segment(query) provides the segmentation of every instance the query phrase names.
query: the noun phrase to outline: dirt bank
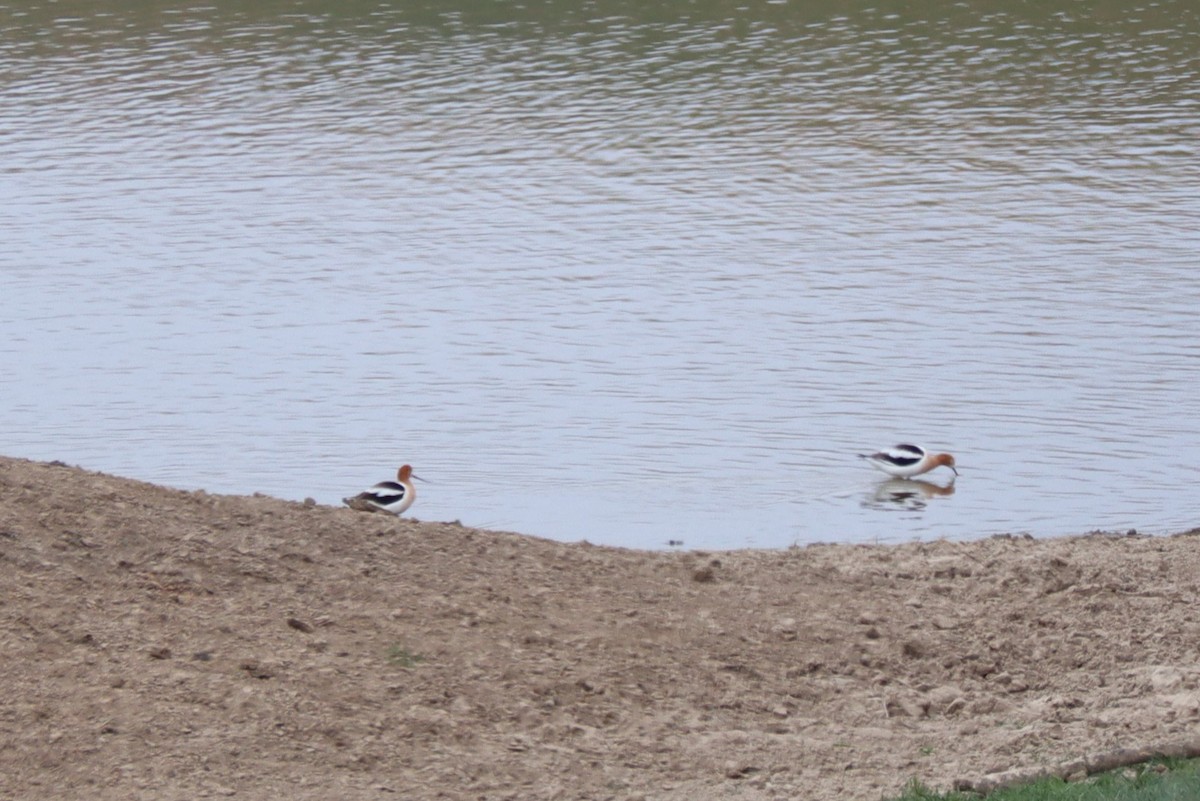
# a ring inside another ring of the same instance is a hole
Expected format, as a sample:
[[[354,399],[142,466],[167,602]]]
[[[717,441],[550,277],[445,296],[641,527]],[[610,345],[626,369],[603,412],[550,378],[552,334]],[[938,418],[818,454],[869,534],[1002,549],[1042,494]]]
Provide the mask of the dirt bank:
[[[608,549],[276,500],[183,492],[63,466],[0,458],[0,641],[4,703],[0,708],[0,798],[482,799],[877,799],[915,776],[935,786],[1001,769],[1057,761],[1088,751],[1193,736],[1200,726],[1200,532],[1166,538],[1096,535],[1046,541],[1011,538],[889,546],[813,546],[773,552],[671,553]]]

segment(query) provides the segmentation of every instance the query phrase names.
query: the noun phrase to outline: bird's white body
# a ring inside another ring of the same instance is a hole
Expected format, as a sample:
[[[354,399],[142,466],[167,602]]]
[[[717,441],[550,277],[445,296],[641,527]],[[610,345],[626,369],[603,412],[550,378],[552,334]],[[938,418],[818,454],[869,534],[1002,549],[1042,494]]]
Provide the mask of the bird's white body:
[[[930,471],[940,466],[947,466],[957,475],[954,457],[945,453],[932,453],[919,446],[908,444],[902,444],[871,454],[859,454],[864,459],[874,467],[892,476],[899,478],[910,478]]]
[[[377,483],[367,490],[355,496],[343,499],[344,503],[352,508],[364,511],[379,511],[399,515],[411,507],[416,498],[416,493],[411,479],[415,478],[410,465],[404,465],[399,469],[396,481],[386,481]]]

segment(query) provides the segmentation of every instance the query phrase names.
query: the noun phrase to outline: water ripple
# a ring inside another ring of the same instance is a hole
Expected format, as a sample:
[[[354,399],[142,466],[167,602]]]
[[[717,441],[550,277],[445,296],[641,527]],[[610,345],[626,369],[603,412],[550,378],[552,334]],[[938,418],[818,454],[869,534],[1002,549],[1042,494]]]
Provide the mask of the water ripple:
[[[1200,514],[1189,485],[1200,444],[1200,349],[1195,343],[1198,147],[1197,12],[1181,0],[1077,17],[1072,3],[1034,11],[844,11],[831,1],[737,15],[718,2],[687,3],[686,14],[621,2],[606,16],[556,0],[521,6],[280,2],[249,9],[227,3],[147,12],[112,3],[71,18],[56,4],[29,4],[0,24],[9,81],[0,102],[0,220],[9,241],[0,261],[7,311],[0,323],[6,450],[174,484],[332,501],[408,461],[433,480],[415,513],[563,538],[660,547],[673,538],[693,547],[784,546],[796,541],[978,536],[1012,529],[1054,535],[1096,528],[1183,529]],[[953,495],[895,493],[853,455],[903,438],[957,451],[965,469]]]

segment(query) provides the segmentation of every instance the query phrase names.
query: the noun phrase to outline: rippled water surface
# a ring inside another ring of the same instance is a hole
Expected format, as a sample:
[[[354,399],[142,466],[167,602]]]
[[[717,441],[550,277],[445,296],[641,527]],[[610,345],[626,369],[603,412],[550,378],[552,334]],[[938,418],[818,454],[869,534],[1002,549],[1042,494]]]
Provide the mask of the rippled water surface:
[[[180,487],[335,502],[411,462],[427,480],[412,514],[563,539],[645,547],[782,547],[793,543],[978,537],[1017,530],[1048,537],[1098,528],[1166,532],[1200,524],[1200,259],[1200,11],[1186,0],[1124,4],[891,4],[848,14],[841,3],[774,4],[750,11],[719,3],[405,3],[266,2],[252,10],[220,0],[175,10],[144,2],[0,4],[0,310],[0,453],[66,462]],[[888,484],[854,455],[905,440],[956,453],[962,477],[940,470],[926,483]]]

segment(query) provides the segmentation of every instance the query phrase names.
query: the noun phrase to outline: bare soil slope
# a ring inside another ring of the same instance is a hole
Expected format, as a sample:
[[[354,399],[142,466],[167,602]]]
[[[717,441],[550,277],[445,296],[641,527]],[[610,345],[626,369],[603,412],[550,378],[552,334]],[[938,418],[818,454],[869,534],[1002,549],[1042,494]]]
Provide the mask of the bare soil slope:
[[[1006,768],[1050,763],[1086,752],[1193,736],[1200,728],[1200,537],[1095,536],[1045,541],[1010,538],[897,546],[815,546],[774,552],[668,553],[611,549],[254,497],[184,492],[59,465],[0,458],[0,797],[26,799],[390,799],[880,799],[914,776],[936,786]]]

